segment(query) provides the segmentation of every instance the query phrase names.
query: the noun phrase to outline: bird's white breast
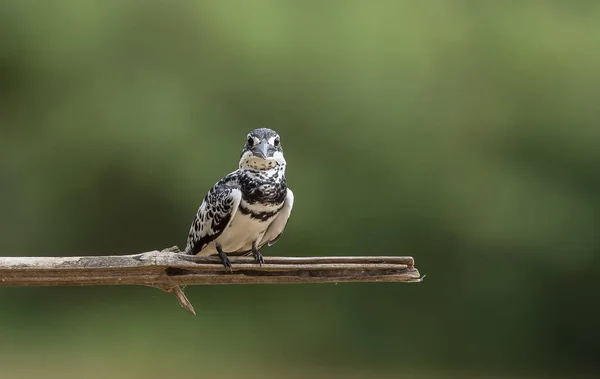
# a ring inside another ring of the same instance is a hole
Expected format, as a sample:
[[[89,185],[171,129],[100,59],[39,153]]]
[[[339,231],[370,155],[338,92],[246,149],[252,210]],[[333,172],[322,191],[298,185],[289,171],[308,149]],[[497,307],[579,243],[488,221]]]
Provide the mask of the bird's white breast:
[[[210,255],[216,253],[215,243],[217,243],[221,245],[225,253],[247,252],[251,251],[253,241],[260,241],[270,224],[275,218],[276,214],[268,220],[264,221],[252,218],[249,214],[244,214],[238,210],[229,225],[218,238],[203,249],[200,255]]]

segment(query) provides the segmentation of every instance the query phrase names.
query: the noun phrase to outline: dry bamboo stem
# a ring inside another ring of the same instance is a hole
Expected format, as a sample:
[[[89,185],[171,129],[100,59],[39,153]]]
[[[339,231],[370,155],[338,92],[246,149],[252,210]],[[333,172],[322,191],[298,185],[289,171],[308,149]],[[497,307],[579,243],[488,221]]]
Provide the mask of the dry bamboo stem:
[[[193,307],[179,286],[185,285],[216,284],[278,284],[301,283],[358,282],[420,282],[422,278],[416,268],[412,257],[383,256],[373,257],[265,257],[265,264],[259,266],[252,257],[230,257],[233,268],[232,272],[225,269],[218,257],[204,257],[192,256],[179,253],[178,247],[132,255],[110,256],[56,257],[0,257],[0,287],[17,286],[70,286],[93,285],[142,285],[155,287],[174,294],[182,306],[195,314]]]

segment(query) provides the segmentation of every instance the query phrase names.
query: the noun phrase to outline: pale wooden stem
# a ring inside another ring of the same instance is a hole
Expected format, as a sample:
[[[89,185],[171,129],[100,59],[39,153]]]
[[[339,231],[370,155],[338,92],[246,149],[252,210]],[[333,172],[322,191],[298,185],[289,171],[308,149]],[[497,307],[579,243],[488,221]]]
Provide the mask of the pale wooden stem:
[[[132,255],[110,256],[56,257],[0,257],[0,286],[69,286],[92,285],[142,285],[156,287],[174,294],[182,306],[195,314],[193,307],[179,287],[185,285],[216,284],[278,284],[301,283],[358,282],[420,282],[422,279],[411,257],[265,257],[265,263],[261,266],[255,263],[252,257],[230,257],[233,268],[232,273],[225,269],[217,257],[199,257],[172,252],[177,251],[176,247],[159,251],[154,251]]]

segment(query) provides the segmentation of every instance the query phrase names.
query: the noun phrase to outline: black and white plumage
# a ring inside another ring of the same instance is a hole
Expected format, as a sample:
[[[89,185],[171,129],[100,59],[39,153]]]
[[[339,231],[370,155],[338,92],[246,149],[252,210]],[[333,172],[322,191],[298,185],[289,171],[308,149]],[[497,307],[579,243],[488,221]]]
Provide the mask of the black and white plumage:
[[[238,170],[227,175],[213,186],[203,200],[189,231],[185,254],[209,255],[218,254],[226,267],[232,267],[227,255],[244,255],[253,254],[257,262],[263,264],[264,260],[259,249],[266,245],[270,246],[275,243],[285,228],[293,206],[294,196],[292,192],[287,186],[285,174],[286,166],[279,135],[271,129],[261,128],[252,131],[248,134],[246,143],[243,147]]]

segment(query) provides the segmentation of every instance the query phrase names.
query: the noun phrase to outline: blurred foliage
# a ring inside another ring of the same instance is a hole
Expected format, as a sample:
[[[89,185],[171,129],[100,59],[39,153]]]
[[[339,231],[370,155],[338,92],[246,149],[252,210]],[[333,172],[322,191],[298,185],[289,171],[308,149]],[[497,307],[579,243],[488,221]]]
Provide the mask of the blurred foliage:
[[[248,130],[268,126],[280,132],[288,163],[288,181],[297,199],[285,236],[264,255],[413,255],[427,281],[417,285],[377,284],[193,287],[186,290],[200,315],[187,315],[169,295],[147,288],[24,288],[0,290],[0,364],[5,378],[160,378],[179,375],[202,377],[398,377],[399,373],[418,378],[527,374],[580,376],[598,372],[600,349],[599,266],[600,233],[600,111],[600,4],[592,1],[275,1],[196,1],[7,0],[0,2],[0,255],[130,254],[184,243],[190,223],[205,192],[226,173],[234,170]]]

